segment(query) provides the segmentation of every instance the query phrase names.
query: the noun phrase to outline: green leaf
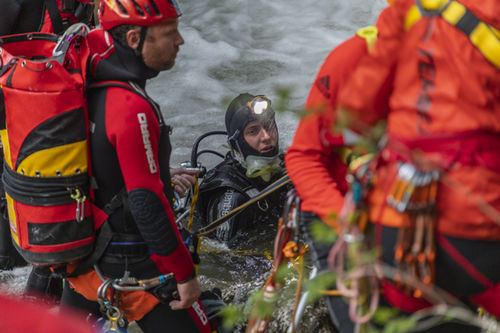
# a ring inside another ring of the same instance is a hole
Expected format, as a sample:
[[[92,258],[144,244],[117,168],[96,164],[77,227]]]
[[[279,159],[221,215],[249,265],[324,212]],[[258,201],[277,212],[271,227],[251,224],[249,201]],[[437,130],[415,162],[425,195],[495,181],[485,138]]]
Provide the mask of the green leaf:
[[[246,318],[243,311],[242,312],[242,308],[231,304],[230,304],[221,309],[221,316],[223,319],[223,326],[226,330],[230,330],[238,324],[246,321]]]
[[[285,260],[286,261],[282,262],[275,274],[275,280],[279,282],[280,283],[284,283],[286,279],[287,280],[291,280],[292,278],[296,276],[296,270],[294,269],[293,268],[289,262]]]
[[[308,302],[311,303],[315,301],[324,296],[323,292],[330,289],[335,288],[335,283],[336,279],[334,274],[331,272],[321,272],[313,279],[304,283],[304,289],[309,292],[307,299]]]
[[[272,106],[275,111],[279,113],[282,112],[288,111],[290,109],[289,104],[290,100],[291,100],[294,89],[293,86],[277,86],[273,89],[277,97],[272,102]]]
[[[374,321],[380,324],[385,324],[391,319],[395,317],[396,317],[399,312],[397,308],[387,307],[379,307],[375,312],[373,318]]]
[[[338,237],[333,228],[330,227],[320,220],[314,220],[311,224],[311,236],[315,242],[319,243],[328,244],[332,244]]]
[[[384,329],[383,333],[399,333],[412,332],[414,329],[416,325],[416,321],[412,318],[398,318],[392,320],[388,322]]]
[[[381,252],[380,248],[376,247],[369,249],[362,252],[361,255],[361,263],[364,264],[371,264],[377,262],[381,254]]]
[[[276,294],[274,299],[270,300],[264,298],[264,289],[260,289],[253,293],[250,297],[250,301],[253,305],[252,310],[253,314],[259,317],[272,317],[273,312],[275,307],[276,300],[278,295]]]

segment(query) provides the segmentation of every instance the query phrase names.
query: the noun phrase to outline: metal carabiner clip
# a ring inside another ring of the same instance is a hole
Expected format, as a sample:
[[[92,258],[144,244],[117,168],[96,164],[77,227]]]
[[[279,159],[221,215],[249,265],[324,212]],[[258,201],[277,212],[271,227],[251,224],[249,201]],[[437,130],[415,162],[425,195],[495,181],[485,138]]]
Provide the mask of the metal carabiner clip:
[[[84,205],[87,198],[86,195],[83,194],[78,187],[77,188],[71,189],[70,192],[71,192],[70,197],[74,200],[76,201],[76,217],[75,217],[77,222],[81,222],[83,221],[85,212],[84,211]]]
[[[100,285],[97,291],[97,302],[98,302],[100,306],[100,311],[105,312],[112,306],[112,302],[107,298],[107,291],[109,287],[113,284],[114,280],[112,279],[107,279]]]

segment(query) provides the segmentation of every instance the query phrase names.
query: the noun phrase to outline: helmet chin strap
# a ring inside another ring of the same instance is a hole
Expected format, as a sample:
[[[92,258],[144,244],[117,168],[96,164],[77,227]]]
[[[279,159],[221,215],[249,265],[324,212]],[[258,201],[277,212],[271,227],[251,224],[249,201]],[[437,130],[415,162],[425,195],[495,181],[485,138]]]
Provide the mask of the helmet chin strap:
[[[141,26],[140,33],[140,37],[138,46],[135,52],[138,58],[144,63],[144,60],[142,54],[143,47],[145,40],[147,32],[148,27],[146,26]]]

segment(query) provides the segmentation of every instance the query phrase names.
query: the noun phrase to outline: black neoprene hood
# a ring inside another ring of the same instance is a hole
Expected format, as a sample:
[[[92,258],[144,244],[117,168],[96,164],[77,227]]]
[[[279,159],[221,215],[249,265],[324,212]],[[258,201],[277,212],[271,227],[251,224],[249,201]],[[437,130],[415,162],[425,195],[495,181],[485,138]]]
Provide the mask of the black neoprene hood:
[[[248,93],[243,93],[232,100],[226,111],[225,118],[226,131],[228,132],[228,139],[233,149],[238,150],[243,154],[243,158],[249,155],[262,155],[254,149],[250,147],[243,137],[243,132],[247,124],[256,120],[262,120],[275,122],[274,117],[275,113],[271,106],[271,101],[263,95],[252,95]],[[260,114],[256,113],[249,104],[255,99],[260,97],[268,102],[269,104]],[[265,155],[273,156],[278,150],[278,144],[275,149]],[[240,149],[235,145],[238,144]]]
[[[265,119],[269,119],[269,120],[274,118],[274,112],[270,106],[268,107],[266,111],[260,114],[254,113],[252,109],[248,105],[252,100],[261,95],[257,95],[255,96],[247,93],[243,93],[233,99],[228,108],[226,112],[225,119],[226,128],[229,137],[233,136],[238,129],[241,134],[246,126],[249,122],[256,120]]]

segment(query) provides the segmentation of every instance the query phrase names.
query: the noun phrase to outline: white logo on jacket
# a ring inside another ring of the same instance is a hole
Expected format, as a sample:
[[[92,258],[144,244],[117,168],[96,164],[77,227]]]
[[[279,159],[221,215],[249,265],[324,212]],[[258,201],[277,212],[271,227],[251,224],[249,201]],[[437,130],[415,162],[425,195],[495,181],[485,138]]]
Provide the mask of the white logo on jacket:
[[[208,319],[204,311],[200,306],[198,302],[194,302],[192,306],[199,317],[200,320],[203,325],[205,325],[208,323]]]
[[[157,172],[157,167],[156,162],[154,158],[152,149],[149,137],[150,137],[150,135],[148,129],[147,117],[146,117],[145,113],[140,113],[137,115],[141,130],[145,151],[149,166],[150,170],[152,174]]]

